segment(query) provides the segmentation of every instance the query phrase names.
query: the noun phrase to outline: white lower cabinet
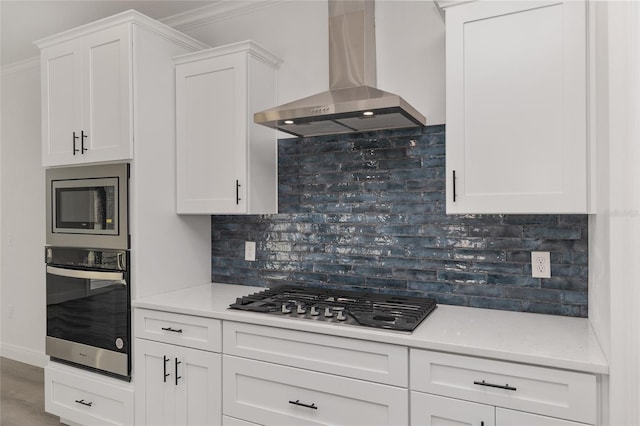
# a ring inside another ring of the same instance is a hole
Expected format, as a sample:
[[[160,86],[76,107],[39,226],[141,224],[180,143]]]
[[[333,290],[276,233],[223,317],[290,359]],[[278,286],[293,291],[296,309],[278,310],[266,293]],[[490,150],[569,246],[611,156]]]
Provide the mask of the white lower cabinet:
[[[269,363],[225,355],[223,359],[223,375],[224,391],[223,413],[228,416],[264,425],[404,425],[408,424],[408,393],[406,389]]]
[[[411,394],[411,424],[414,426],[496,426],[495,419],[494,407],[487,405],[412,391]]]
[[[496,426],[506,426],[510,425],[517,426],[585,426],[585,423],[579,423],[561,419],[554,418],[523,412],[499,408],[496,408]]]
[[[597,387],[595,375],[537,366],[415,349],[410,349],[412,418],[412,425],[466,424],[482,426],[494,425],[569,425],[597,423]],[[450,423],[441,423],[448,418]],[[494,406],[496,411],[494,420]]]
[[[586,426],[586,424],[518,411],[505,409],[488,405],[451,398],[411,391],[411,426],[418,426]]]
[[[227,416],[222,416],[222,426],[259,426],[258,424],[249,422],[231,417]]]
[[[134,389],[130,383],[82,370],[51,362],[45,369],[45,410],[60,417],[62,422],[86,425],[132,425],[134,416]]]
[[[221,354],[136,338],[135,355],[136,415],[136,425],[147,425],[152,426],[167,425],[219,425],[221,421],[221,395],[220,382]]]
[[[135,425],[312,426],[328,425],[409,426],[584,426],[598,424],[598,387],[595,374],[412,348],[402,345],[275,327],[137,308],[134,313],[135,339]]]

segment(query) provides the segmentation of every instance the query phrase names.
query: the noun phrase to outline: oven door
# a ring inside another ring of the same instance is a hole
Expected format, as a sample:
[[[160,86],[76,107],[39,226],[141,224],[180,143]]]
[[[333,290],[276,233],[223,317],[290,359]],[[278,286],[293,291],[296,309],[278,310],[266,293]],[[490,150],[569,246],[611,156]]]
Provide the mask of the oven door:
[[[46,271],[47,319],[46,353],[53,358],[104,371],[115,375],[128,377],[130,373],[130,294],[126,271],[87,270],[47,265]]]

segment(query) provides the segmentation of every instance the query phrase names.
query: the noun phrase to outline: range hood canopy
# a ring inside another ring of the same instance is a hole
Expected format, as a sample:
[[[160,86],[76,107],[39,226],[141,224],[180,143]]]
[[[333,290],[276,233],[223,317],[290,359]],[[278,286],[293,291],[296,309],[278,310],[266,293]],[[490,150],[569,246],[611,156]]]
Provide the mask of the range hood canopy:
[[[373,0],[328,0],[329,12],[329,66],[330,90],[254,114],[254,122],[301,137],[339,134],[365,131],[422,126],[426,125],[426,118],[399,96],[376,88],[375,23]]]

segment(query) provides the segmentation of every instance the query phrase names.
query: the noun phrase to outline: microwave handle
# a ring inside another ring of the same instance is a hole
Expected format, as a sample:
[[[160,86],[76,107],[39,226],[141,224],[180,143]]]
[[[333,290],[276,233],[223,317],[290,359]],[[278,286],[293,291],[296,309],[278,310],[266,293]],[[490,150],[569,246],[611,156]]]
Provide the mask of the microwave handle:
[[[113,272],[91,271],[79,270],[55,267],[53,266],[46,266],[46,273],[66,277],[84,279],[109,280],[113,280],[124,281],[124,274],[120,272]]]

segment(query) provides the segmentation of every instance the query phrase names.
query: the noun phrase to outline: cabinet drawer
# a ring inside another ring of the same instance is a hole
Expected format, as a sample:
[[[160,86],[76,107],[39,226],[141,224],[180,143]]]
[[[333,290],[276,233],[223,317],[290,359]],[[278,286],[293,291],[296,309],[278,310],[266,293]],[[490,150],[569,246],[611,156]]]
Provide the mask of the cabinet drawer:
[[[408,387],[408,349],[404,347],[381,343],[268,327],[232,322],[224,322],[223,343],[225,354],[229,354],[328,373],[403,387]]]
[[[222,426],[260,426],[260,425],[231,417],[227,416],[222,416]]]
[[[80,424],[101,425],[133,425],[134,413],[134,393],[131,384],[69,367],[52,364],[45,368],[45,410],[60,417]]]
[[[412,349],[410,353],[411,375],[411,389],[430,393],[458,398],[506,408],[510,408],[589,423],[595,423],[597,402],[596,379],[595,375],[541,367],[456,355]]]
[[[185,315],[161,311],[142,309],[135,309],[134,314],[134,321],[135,337],[141,338],[199,349],[216,352],[221,352],[221,321],[216,319]]]
[[[500,408],[496,408],[495,416],[497,425],[507,425],[530,426],[588,426],[585,424],[543,416],[522,412],[504,409]]]
[[[352,379],[225,355],[223,359],[223,384],[225,391],[223,402],[223,414],[229,416],[264,425],[346,425],[397,425],[408,424],[408,390],[400,388]]]

